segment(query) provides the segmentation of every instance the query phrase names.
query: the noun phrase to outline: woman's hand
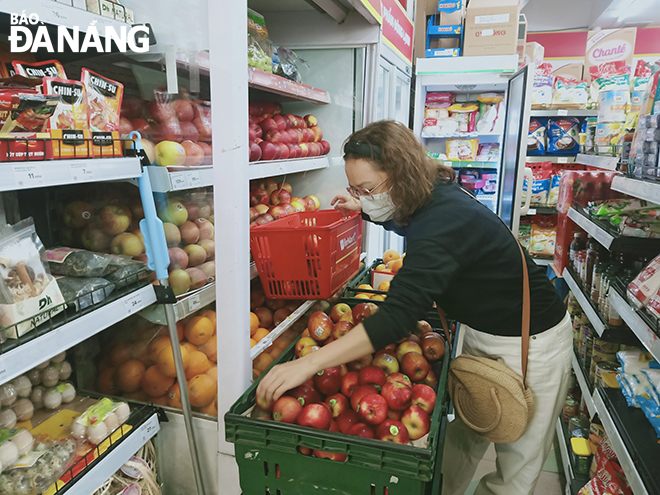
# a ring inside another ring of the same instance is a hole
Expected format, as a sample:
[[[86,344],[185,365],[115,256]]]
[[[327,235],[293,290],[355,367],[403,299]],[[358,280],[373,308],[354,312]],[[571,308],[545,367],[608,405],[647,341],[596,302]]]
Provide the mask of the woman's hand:
[[[309,364],[311,360],[298,359],[273,367],[261,381],[257,390],[257,396],[274,402],[287,391],[297,387],[313,376],[316,371]]]
[[[361,212],[362,210],[360,201],[356,199],[350,195],[346,194],[345,195],[341,194],[343,195],[338,195],[331,201],[331,205],[338,210],[343,210]]]

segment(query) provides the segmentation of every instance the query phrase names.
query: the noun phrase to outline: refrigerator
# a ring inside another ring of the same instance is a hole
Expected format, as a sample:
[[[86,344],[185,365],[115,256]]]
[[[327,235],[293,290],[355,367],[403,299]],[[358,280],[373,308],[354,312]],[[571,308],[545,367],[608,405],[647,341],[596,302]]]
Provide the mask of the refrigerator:
[[[525,168],[526,143],[533,78],[533,66],[528,66],[518,69],[517,55],[502,56],[417,59],[415,74],[414,116],[413,129],[432,156],[455,170],[459,182],[505,222],[512,231],[517,236],[520,217],[529,206],[529,197],[523,198],[523,181],[526,176],[531,182],[531,170]],[[453,106],[450,114],[461,122],[456,130],[442,118],[446,109],[447,97]],[[483,127],[478,125],[480,118],[486,118]],[[492,113],[486,117],[486,113],[492,107]],[[502,101],[493,104],[500,96]],[[479,100],[490,102],[481,105]],[[479,108],[473,116],[475,106]]]

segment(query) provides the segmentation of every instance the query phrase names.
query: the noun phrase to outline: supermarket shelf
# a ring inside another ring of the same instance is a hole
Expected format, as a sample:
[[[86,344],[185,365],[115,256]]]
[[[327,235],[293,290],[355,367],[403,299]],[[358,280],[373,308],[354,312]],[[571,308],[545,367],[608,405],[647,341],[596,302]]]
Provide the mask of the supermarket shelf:
[[[610,302],[612,306],[619,314],[639,340],[654,357],[656,360],[660,361],[660,339],[644,320],[635,308],[629,304],[625,298],[616,290],[609,290],[609,296]]]
[[[174,310],[176,321],[180,321],[202,308],[210,304],[216,300],[216,291],[215,282],[212,282],[197,290],[181,297],[174,306]],[[140,311],[140,315],[149,321],[156,324],[167,325],[164,305],[158,304]]]
[[[568,447],[565,436],[563,431],[562,418],[558,416],[556,424],[556,433],[559,445],[559,449],[562,461],[564,472],[565,478],[568,485],[573,479],[573,474]],[[567,489],[566,493],[569,494],[570,493]]]
[[[249,180],[308,171],[324,169],[329,167],[329,158],[325,156],[309,158],[301,158],[290,160],[286,160],[264,161],[254,162],[249,165]]]
[[[253,360],[272,344],[275,339],[276,339],[292,326],[297,320],[301,318],[316,301],[310,300],[305,302],[281,323],[276,327],[265,337],[254,346],[251,350],[251,354],[250,358]]]
[[[157,413],[154,412],[145,422],[125,435],[111,450],[105,452],[96,465],[84,471],[82,477],[74,480],[72,484],[64,485],[64,489],[56,493],[64,492],[68,495],[87,495],[94,492],[119,469],[145,444],[160,431],[160,426]]]
[[[46,160],[19,162],[5,162],[0,165],[0,192],[81,183],[86,183],[113,180],[122,180],[138,178],[143,174],[139,158],[135,157],[121,157],[119,158],[100,158],[57,160]],[[60,5],[50,0],[46,1],[55,5]]]
[[[584,371],[575,352],[573,352],[572,359],[572,366],[582,393],[582,395],[590,415],[593,418],[596,413],[592,391],[588,379],[584,374]]]
[[[532,205],[528,211],[527,216],[532,216],[538,214],[557,214],[558,210],[554,207],[540,206],[536,206]]]
[[[248,69],[248,86],[251,88],[280,95],[294,100],[311,102],[317,104],[329,104],[331,101],[330,94],[326,91],[303,84],[292,81],[280,76],[250,67]]]
[[[563,272],[563,277],[570,289],[573,293],[585,314],[586,314],[594,329],[600,338],[606,330],[606,326],[605,324],[596,310],[593,306],[590,300],[588,300],[581,287],[573,277],[573,275],[566,267]]]
[[[598,114],[598,110],[576,109],[559,109],[537,110],[532,109],[530,112],[530,117],[559,117],[563,116],[578,117],[596,117]]]
[[[617,169],[617,165],[619,161],[619,157],[608,156],[594,155],[582,154],[578,154],[575,160],[576,163],[599,168],[607,170],[614,171]]]
[[[544,155],[526,155],[526,162],[533,163],[538,162],[542,162],[563,163],[574,163],[576,160],[576,156],[566,156]]]
[[[442,160],[445,166],[448,166],[454,168],[492,168],[497,169],[499,166],[499,162],[489,161],[480,161],[458,160]]]
[[[164,193],[172,191],[183,190],[201,187],[213,186],[214,175],[212,166],[207,166],[189,167],[186,169],[169,170],[165,167],[151,166],[146,168],[149,174],[152,186],[154,192]]]
[[[553,258],[532,258],[537,265],[540,266],[548,266],[552,264],[554,260]]]
[[[614,190],[625,194],[655,203],[660,204],[660,183],[638,180],[620,175],[615,177],[614,178],[611,187]]]
[[[609,249],[615,238],[590,219],[573,208],[571,207],[568,213],[568,217],[589,234],[593,238],[597,240],[605,248]]]
[[[152,285],[147,285],[119,299],[109,303],[87,314],[1,354],[0,355],[0,384],[8,381],[20,375],[33,368],[37,363],[42,362],[70,348],[116,323],[149,306],[156,301],[155,291]]]
[[[474,131],[476,132],[458,132],[450,134],[442,134],[438,135],[421,133],[421,138],[426,139],[439,139],[462,138],[474,138],[491,136],[494,137],[500,137],[502,132],[492,133],[481,133]]]
[[[250,280],[253,280],[258,277],[258,273],[255,262],[251,262],[250,265]]]
[[[660,489],[660,473],[657,468],[657,459],[660,454],[660,447],[657,443],[657,436],[641,410],[628,407],[620,390],[598,388],[594,394],[594,401],[596,410],[625,474],[634,495],[647,495],[651,493],[658,493]]]

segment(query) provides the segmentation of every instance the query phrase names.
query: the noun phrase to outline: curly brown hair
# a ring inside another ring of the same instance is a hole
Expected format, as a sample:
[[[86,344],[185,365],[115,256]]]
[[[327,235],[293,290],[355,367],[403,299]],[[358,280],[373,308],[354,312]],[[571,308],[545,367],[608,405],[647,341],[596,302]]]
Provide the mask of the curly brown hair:
[[[397,225],[407,225],[413,213],[430,201],[435,183],[440,180],[449,184],[456,179],[456,173],[452,168],[443,165],[427,155],[423,146],[411,130],[404,125],[393,120],[382,120],[370,124],[350,135],[346,142],[366,143],[380,147],[382,151],[380,158],[374,156],[368,157],[355,153],[346,153],[343,159],[367,159],[372,161],[378,170],[387,173],[390,186],[391,199],[396,208],[393,219]]]

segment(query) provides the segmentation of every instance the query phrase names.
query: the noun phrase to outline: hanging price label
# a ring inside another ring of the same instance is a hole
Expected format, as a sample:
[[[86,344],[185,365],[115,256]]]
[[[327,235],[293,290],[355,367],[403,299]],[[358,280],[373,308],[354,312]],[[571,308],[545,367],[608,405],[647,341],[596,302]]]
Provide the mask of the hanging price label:
[[[199,187],[202,185],[201,180],[201,178],[198,172],[186,172],[185,174],[188,185],[192,188],[195,187]]]
[[[44,184],[44,178],[41,165],[34,164],[26,165],[14,165],[13,167],[14,175],[16,182],[19,187],[36,187]]]
[[[87,182],[95,180],[95,171],[94,167],[84,162],[79,163],[73,163],[69,165],[69,169],[73,180],[80,182]]]
[[[564,109],[560,109],[557,111],[557,115],[560,116],[567,116],[568,114],[568,110]]]
[[[568,157],[558,157],[557,159],[557,163],[568,163]]]
[[[124,306],[128,316],[142,309],[143,305],[143,298],[141,293],[137,292],[129,296],[124,299]]]
[[[199,294],[195,294],[189,298],[188,306],[189,308],[190,313],[191,312],[195,311],[201,307],[201,299]]]
[[[170,176],[170,181],[172,190],[178,190],[187,188],[188,186],[185,176],[183,172],[173,172],[169,174]]]

